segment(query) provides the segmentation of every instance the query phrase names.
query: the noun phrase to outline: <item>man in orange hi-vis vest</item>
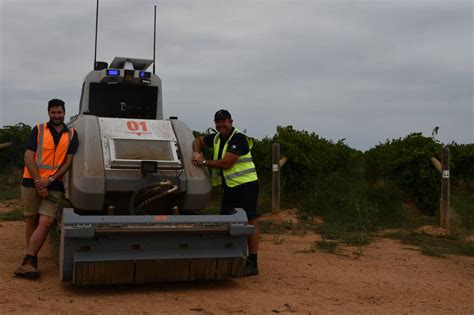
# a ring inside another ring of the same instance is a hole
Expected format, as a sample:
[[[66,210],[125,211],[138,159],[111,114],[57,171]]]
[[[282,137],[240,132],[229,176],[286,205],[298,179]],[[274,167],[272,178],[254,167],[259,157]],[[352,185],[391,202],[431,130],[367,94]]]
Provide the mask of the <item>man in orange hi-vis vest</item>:
[[[25,165],[21,187],[21,200],[26,226],[26,239],[27,249],[21,265],[15,270],[14,274],[19,277],[34,279],[39,277],[37,262],[37,255],[47,237],[49,230],[54,223],[64,196],[63,176],[69,169],[72,163],[73,156],[76,152],[79,144],[77,132],[73,128],[69,128],[64,124],[65,110],[65,103],[58,99],[53,99],[48,102],[49,122],[40,124],[34,127],[25,148],[24,160]]]

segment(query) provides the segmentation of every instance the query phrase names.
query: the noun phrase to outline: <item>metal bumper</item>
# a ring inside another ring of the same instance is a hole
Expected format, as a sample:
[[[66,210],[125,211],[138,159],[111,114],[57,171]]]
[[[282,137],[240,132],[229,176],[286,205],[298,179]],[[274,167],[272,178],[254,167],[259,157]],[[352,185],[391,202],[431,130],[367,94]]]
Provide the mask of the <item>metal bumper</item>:
[[[63,212],[60,235],[60,277],[62,281],[71,281],[77,285],[109,284],[118,283],[138,283],[168,281],[186,281],[204,279],[219,279],[242,276],[245,260],[247,256],[247,237],[255,232],[254,226],[249,225],[245,211],[236,208],[236,214],[230,215],[145,216],[83,216],[75,214],[73,209],[67,208]]]

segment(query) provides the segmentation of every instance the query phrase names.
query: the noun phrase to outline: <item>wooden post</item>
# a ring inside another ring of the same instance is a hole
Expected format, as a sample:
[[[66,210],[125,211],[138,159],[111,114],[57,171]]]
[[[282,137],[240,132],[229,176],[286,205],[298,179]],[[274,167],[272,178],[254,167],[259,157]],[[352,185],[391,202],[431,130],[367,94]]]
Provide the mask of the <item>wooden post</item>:
[[[444,147],[442,151],[441,160],[442,169],[441,178],[441,191],[440,214],[440,226],[444,228],[449,229],[449,218],[450,196],[450,181],[449,158],[449,147]]]
[[[442,173],[442,166],[440,162],[434,157],[432,157],[431,160],[432,163],[439,172]]]
[[[273,172],[272,181],[272,214],[277,213],[280,209],[280,152],[280,144],[274,142],[272,149],[272,174]]]

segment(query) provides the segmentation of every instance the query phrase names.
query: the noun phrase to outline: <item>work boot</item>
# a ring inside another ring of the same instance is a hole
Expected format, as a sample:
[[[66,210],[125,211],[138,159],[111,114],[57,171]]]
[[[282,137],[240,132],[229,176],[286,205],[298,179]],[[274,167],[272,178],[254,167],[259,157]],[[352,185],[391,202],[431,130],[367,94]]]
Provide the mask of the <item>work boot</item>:
[[[258,275],[259,273],[258,266],[255,264],[248,262],[245,267],[243,273],[243,275],[244,277]]]
[[[37,269],[30,264],[25,264],[23,265],[22,265],[15,270],[14,275],[18,277],[26,278],[30,279],[34,279],[38,278],[40,274],[39,273]]]

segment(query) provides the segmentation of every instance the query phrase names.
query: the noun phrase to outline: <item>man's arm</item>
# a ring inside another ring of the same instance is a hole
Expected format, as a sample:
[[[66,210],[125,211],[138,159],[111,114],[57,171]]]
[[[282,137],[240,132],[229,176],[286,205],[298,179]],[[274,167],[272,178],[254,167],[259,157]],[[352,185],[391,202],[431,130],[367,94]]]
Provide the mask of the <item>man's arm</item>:
[[[65,161],[60,167],[56,173],[52,176],[53,180],[55,180],[65,174],[70,168],[72,164],[73,158],[73,154],[67,154]]]
[[[24,159],[25,165],[27,168],[33,179],[36,180],[40,178],[38,171],[38,170],[35,159],[35,152],[31,150],[27,149],[26,148],[24,155]]]
[[[199,164],[198,160],[201,156],[202,159],[202,150],[205,145],[203,136],[200,136],[193,141],[193,153],[192,162],[195,166],[199,166]]]
[[[199,165],[202,166],[206,166],[212,168],[224,169],[228,169],[232,167],[237,161],[239,157],[240,156],[236,154],[231,152],[226,152],[225,156],[222,159],[218,160],[206,160],[205,164],[203,163],[204,159],[202,158]]]
[[[33,179],[36,180],[40,178],[38,170],[36,163],[35,156],[37,148],[38,129],[36,125],[32,130],[29,138],[26,143],[25,147],[25,151],[24,158],[25,166],[28,170]],[[41,198],[45,198],[48,196],[48,192],[46,188],[37,187],[35,183],[38,194]]]
[[[37,184],[37,181],[41,180],[40,176],[39,175],[38,170],[35,159],[35,152],[29,149],[25,149],[24,159],[25,165],[27,168],[33,179],[35,183],[35,186],[40,197],[41,198],[45,198],[48,196],[48,192],[46,188],[41,186]]]
[[[65,174],[70,168],[72,164],[73,156],[73,154],[67,154],[65,160],[65,161],[60,167],[56,173],[52,176],[52,181],[48,178],[41,178],[35,179],[35,186],[41,188],[47,188],[51,183],[53,181]]]
[[[36,125],[32,130],[28,139],[25,145],[24,161],[27,168],[29,172],[33,179],[34,180],[39,178],[38,168],[37,167],[35,157],[36,152],[37,148],[38,128]]]
[[[202,136],[199,137],[194,139],[193,144],[193,154],[196,153],[201,154],[203,147],[205,146],[204,141],[204,137]]]
[[[202,154],[202,148],[205,146],[203,137],[199,137],[194,140],[193,145],[193,157],[192,161],[195,166],[205,166],[213,168],[226,169],[230,168],[235,164],[239,157],[239,155],[231,152],[226,152],[225,156],[221,159],[217,160],[206,160],[204,165],[204,158]]]
[[[201,152],[202,148],[207,145],[208,146],[212,145],[213,142],[209,143],[210,139],[206,137],[211,137],[211,139],[214,139],[214,135],[203,137],[196,138],[193,143],[193,164],[197,166],[207,166],[211,168],[228,169],[232,167],[237,161],[240,156],[248,153],[249,150],[247,140],[244,135],[240,134],[236,134],[232,139],[229,144],[230,148],[222,158],[218,160],[206,160],[204,164],[204,158]]]

